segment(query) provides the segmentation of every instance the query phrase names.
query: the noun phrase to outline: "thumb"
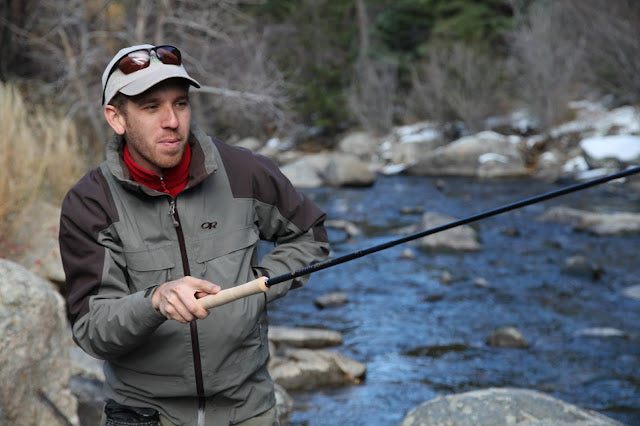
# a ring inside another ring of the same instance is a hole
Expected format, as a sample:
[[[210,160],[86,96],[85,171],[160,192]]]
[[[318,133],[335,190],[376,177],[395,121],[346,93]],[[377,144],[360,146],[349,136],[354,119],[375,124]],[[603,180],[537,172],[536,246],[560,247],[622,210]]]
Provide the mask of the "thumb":
[[[221,287],[218,285],[208,282],[205,281],[203,287],[195,291],[195,297],[199,299],[200,298],[206,296],[210,294],[215,294],[221,291]]]

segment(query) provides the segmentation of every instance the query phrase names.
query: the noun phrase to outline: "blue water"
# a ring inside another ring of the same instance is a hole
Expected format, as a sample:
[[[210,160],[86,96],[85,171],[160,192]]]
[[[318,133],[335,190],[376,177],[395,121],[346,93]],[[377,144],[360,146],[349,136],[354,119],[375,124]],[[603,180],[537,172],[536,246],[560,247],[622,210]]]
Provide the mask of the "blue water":
[[[640,301],[623,297],[622,290],[640,282],[637,272],[640,235],[601,237],[574,231],[568,225],[540,222],[535,219],[551,206],[560,205],[594,211],[640,211],[640,197],[616,185],[606,184],[475,222],[483,248],[479,253],[429,253],[405,244],[313,274],[305,287],[289,293],[270,308],[271,324],[325,328],[343,332],[344,344],[336,349],[367,365],[367,379],[360,384],[339,388],[293,393],[295,408],[290,425],[397,425],[411,409],[436,396],[493,387],[514,387],[535,389],[587,409],[591,409],[631,425],[640,424]],[[475,181],[467,178],[381,177],[372,188],[357,189],[323,188],[305,191],[327,212],[329,218],[348,220],[359,226],[363,235],[349,239],[338,230],[330,230],[333,258],[398,238],[397,229],[420,222],[420,214],[401,214],[401,207],[416,207],[458,218],[462,218],[559,188],[555,185],[529,181]],[[485,344],[488,334],[504,325],[516,326],[532,345],[527,349],[492,348]],[[573,275],[562,271],[565,259],[578,254],[602,268],[602,275]],[[347,293],[349,302],[343,306],[321,310],[314,307],[315,298],[335,290]],[[576,337],[577,331],[593,327],[613,327],[628,333],[628,337]],[[409,247],[416,253],[412,260],[400,259],[400,254]],[[453,282],[445,285],[439,281],[444,270],[452,274]],[[476,278],[488,280],[489,287],[473,285]]]

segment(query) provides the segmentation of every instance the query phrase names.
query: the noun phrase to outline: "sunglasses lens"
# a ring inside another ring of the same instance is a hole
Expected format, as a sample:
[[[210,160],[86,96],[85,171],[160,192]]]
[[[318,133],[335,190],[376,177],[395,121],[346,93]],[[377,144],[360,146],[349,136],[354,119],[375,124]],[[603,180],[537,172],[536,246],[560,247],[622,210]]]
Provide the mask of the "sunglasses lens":
[[[149,52],[144,50],[139,51],[132,52],[128,54],[128,55],[121,59],[118,65],[119,69],[125,74],[129,74],[134,72],[145,68],[149,66],[150,62],[150,56]]]
[[[176,48],[172,46],[158,46],[155,51],[158,58],[163,64],[180,65],[181,63],[181,55],[180,51]]]

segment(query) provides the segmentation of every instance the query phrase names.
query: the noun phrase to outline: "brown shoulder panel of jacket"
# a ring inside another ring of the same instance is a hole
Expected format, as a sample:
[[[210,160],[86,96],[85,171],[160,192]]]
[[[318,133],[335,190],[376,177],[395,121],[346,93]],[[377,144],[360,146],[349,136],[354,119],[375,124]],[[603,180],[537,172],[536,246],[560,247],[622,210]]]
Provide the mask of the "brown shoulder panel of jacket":
[[[229,179],[233,196],[237,198],[253,198],[276,207],[283,216],[287,218],[299,228],[305,230],[313,229],[314,237],[317,241],[328,242],[326,231],[322,225],[326,215],[308,198],[296,190],[288,179],[271,160],[261,155],[252,153],[249,149],[232,146],[220,141],[214,140]]]
[[[97,294],[101,283],[105,252],[102,246],[97,242],[99,233],[118,220],[118,213],[110,189],[100,168],[95,168],[86,174],[68,193],[63,202],[61,211],[59,240],[62,260],[67,282],[67,312],[72,325],[80,317],[88,312],[90,296]]]

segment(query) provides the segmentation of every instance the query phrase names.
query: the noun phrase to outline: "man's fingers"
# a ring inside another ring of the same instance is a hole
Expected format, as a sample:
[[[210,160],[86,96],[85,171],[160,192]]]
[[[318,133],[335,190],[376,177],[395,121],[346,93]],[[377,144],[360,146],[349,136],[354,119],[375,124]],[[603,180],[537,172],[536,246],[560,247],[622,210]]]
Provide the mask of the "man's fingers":
[[[183,321],[180,322],[188,322],[197,319],[202,319],[208,316],[208,311],[203,308],[197,301],[196,294],[198,291],[193,289],[191,286],[177,286],[174,290],[178,300],[176,300],[175,305],[177,312]]]
[[[208,316],[209,312],[198,303],[197,299],[209,294],[215,294],[221,290],[220,286],[211,283],[207,281],[188,276],[178,280],[166,283],[160,286],[156,292],[159,298],[158,309],[165,317],[184,323],[192,321],[196,319],[202,319]]]
[[[214,294],[218,293],[221,289],[221,287],[208,281],[199,279],[192,277],[185,277],[185,280],[192,286],[195,291],[194,295],[202,293],[207,294]],[[196,297],[201,297],[200,295]]]
[[[167,318],[178,321],[182,323],[186,323],[195,320],[196,318],[185,303],[185,302],[178,292],[177,292],[173,288],[171,292],[161,304],[161,310]]]

